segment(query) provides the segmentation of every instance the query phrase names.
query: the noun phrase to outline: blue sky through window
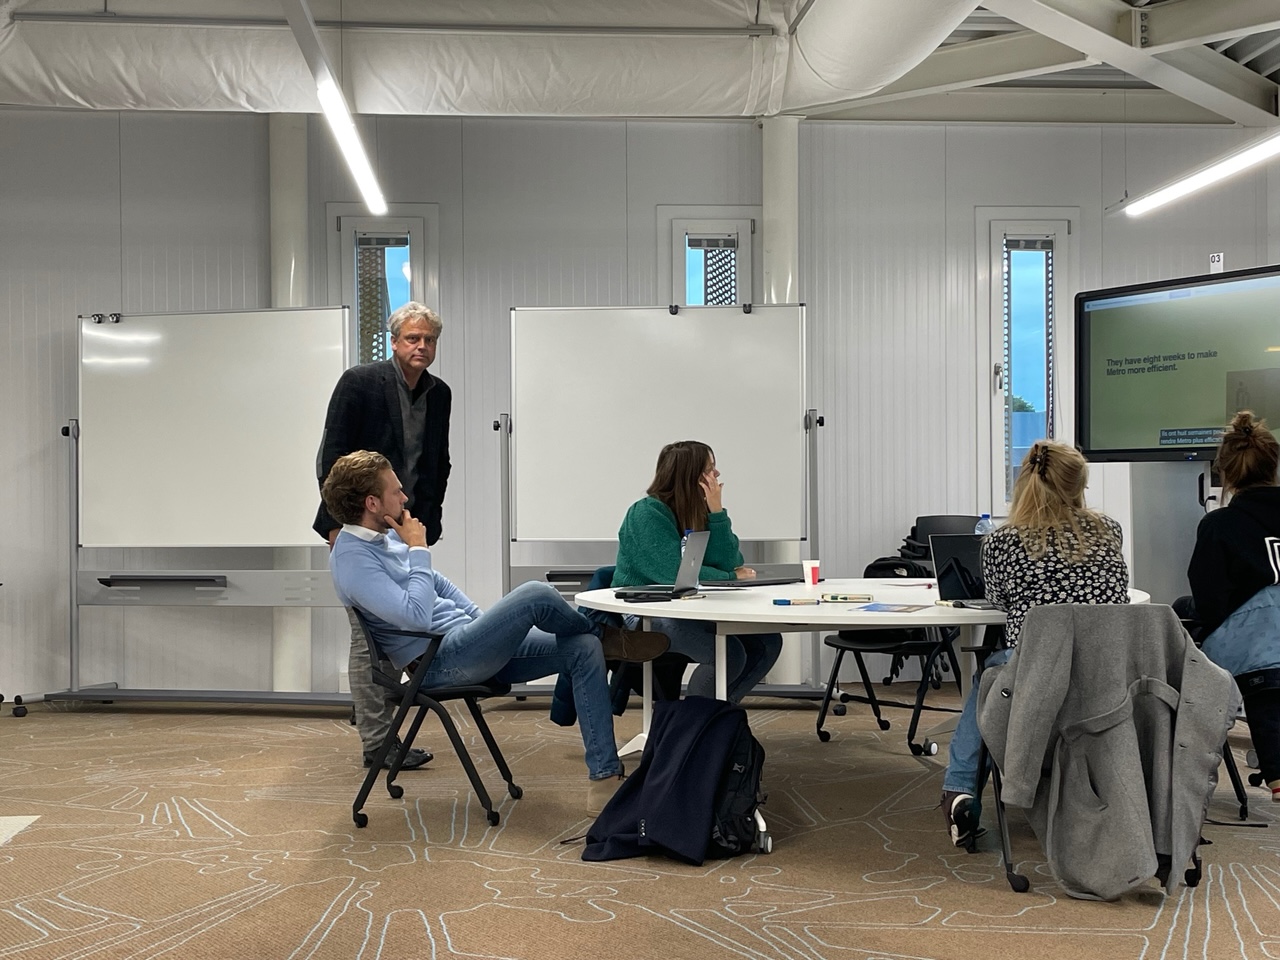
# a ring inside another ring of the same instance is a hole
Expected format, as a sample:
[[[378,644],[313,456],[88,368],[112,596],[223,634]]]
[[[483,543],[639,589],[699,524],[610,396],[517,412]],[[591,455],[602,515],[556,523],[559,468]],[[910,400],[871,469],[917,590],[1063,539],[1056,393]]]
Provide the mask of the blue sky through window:
[[[1031,250],[1011,250],[1010,255],[1010,361],[1011,393],[1029,402],[1038,412],[1046,409],[1046,252]]]

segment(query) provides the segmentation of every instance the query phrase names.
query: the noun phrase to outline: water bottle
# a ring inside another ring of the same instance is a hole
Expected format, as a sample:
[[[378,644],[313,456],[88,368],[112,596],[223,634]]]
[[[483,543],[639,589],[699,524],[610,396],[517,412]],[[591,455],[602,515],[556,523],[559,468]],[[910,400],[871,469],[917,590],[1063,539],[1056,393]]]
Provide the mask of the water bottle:
[[[983,535],[989,533],[995,529],[995,525],[989,513],[983,513],[975,527],[974,534]]]

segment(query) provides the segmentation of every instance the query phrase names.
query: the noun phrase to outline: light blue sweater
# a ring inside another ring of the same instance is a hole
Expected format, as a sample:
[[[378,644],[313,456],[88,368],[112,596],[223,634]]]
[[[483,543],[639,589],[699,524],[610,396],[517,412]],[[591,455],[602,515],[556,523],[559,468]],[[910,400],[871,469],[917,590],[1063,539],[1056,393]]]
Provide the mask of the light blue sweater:
[[[384,536],[369,531],[357,533],[348,525],[339,533],[330,556],[330,568],[338,598],[344,605],[358,607],[369,618],[379,650],[398,668],[402,668],[424,653],[427,643],[426,639],[382,633],[381,628],[420,630],[441,633],[478,618],[482,610],[447,578],[432,569],[430,551],[425,548],[410,548],[391,530]]]

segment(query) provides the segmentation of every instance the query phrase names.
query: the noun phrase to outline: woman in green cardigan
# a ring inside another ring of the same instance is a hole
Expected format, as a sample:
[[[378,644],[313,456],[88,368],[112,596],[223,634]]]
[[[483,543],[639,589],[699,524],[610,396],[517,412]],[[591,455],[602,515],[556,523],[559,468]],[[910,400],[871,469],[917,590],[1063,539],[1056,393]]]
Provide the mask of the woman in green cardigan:
[[[674,582],[680,563],[684,531],[708,530],[710,534],[699,578],[704,582],[754,578],[756,572],[745,565],[729,517],[722,504],[722,485],[711,447],[696,441],[682,441],[666,445],[660,452],[654,478],[644,498],[631,505],[621,525],[613,587]],[[714,697],[714,626],[712,622],[654,617],[652,629],[669,635],[671,649],[699,663],[688,683],[687,695]],[[736,704],[761,680],[777,660],[782,648],[781,634],[729,636],[727,646],[727,699]]]

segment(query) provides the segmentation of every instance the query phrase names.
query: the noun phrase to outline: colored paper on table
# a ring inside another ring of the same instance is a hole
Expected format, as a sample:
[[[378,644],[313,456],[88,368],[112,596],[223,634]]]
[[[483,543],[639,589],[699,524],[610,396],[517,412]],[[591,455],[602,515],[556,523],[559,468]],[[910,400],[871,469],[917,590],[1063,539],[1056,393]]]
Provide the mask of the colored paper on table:
[[[866,612],[910,613],[926,609],[927,605],[876,602],[863,605],[859,609]]]

